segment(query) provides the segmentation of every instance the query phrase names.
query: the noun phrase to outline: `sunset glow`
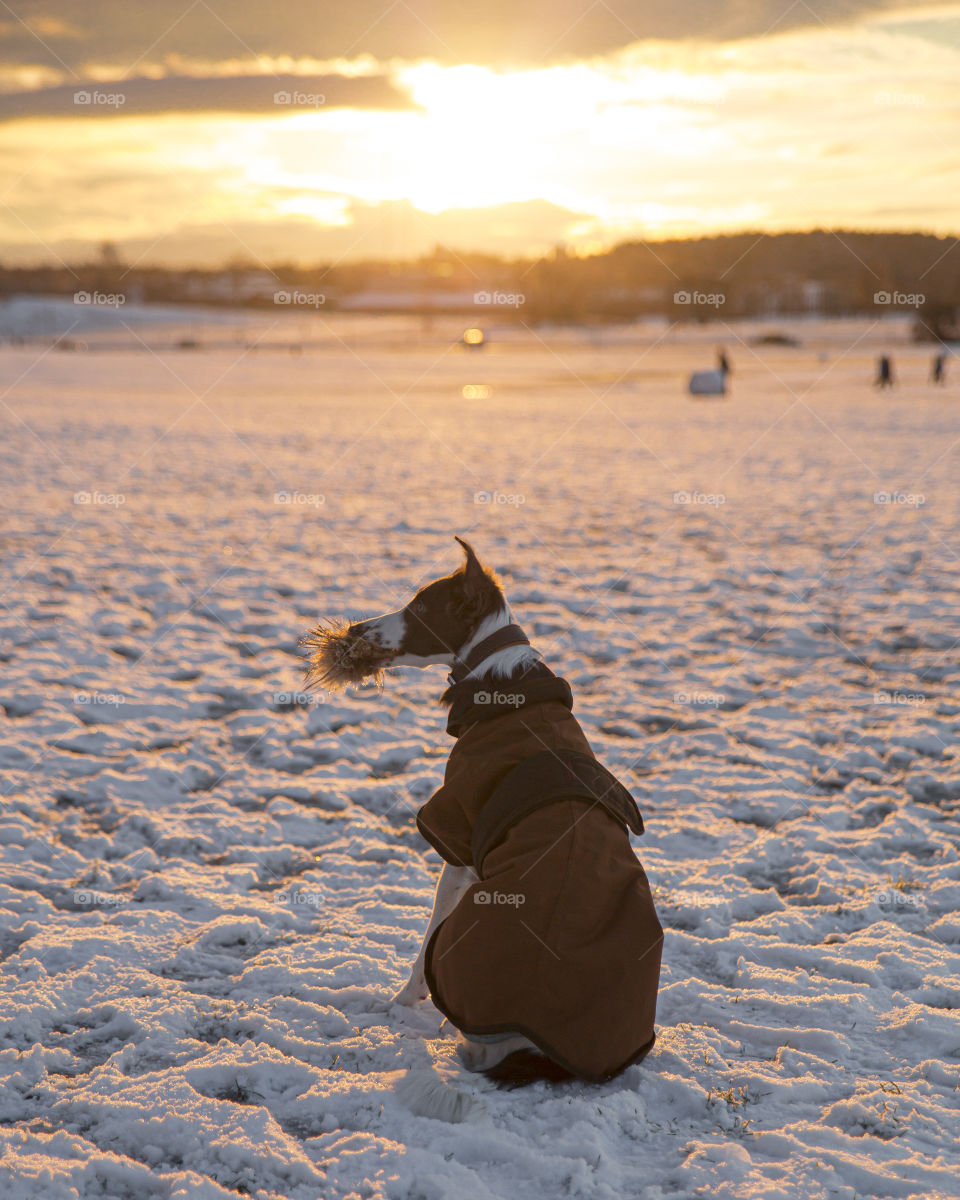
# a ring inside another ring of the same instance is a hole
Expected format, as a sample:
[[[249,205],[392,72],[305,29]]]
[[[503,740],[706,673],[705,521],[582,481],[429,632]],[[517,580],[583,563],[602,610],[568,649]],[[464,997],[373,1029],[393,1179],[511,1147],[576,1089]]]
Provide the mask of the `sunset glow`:
[[[960,75],[960,6],[949,5],[869,16],[842,28],[813,23],[804,28],[724,42],[639,40],[602,55],[511,70],[473,63],[379,61],[366,54],[319,64],[333,81],[381,86],[390,102],[321,96],[287,104],[272,97],[272,79],[310,79],[295,60],[194,64],[184,76],[170,59],[143,61],[128,79],[101,63],[90,73],[99,94],[123,99],[79,107],[67,74],[20,67],[18,101],[0,124],[0,165],[4,181],[0,250],[13,261],[68,258],[109,237],[145,261],[217,261],[237,255],[315,258],[410,255],[439,244],[504,253],[538,253],[561,241],[584,253],[628,237],[686,236],[739,229],[804,229],[819,225],[949,232],[960,223],[955,81]],[[264,97],[237,113],[237,99],[199,102],[188,88],[216,84],[228,74],[237,94],[259,85]]]

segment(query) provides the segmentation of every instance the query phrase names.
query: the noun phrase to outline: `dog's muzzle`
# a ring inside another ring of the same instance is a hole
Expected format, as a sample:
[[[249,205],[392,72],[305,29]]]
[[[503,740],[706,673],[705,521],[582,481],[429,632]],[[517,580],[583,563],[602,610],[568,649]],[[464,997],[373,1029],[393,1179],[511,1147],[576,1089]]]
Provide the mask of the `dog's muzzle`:
[[[302,640],[301,645],[307,650],[306,681],[308,687],[319,686],[336,691],[350,684],[356,684],[372,679],[379,685],[382,681],[383,668],[393,656],[394,652],[376,644],[363,635],[363,624],[349,625],[345,622],[328,622],[319,622]]]

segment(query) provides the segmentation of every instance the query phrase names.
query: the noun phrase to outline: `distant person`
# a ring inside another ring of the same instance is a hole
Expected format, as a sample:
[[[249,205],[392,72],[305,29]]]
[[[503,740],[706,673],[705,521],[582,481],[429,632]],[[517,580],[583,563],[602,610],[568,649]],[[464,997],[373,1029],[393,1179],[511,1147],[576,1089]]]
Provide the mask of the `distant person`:
[[[718,348],[716,354],[717,368],[694,371],[690,376],[688,382],[688,391],[690,395],[701,396],[725,396],[727,392],[728,377],[731,369],[728,358],[722,348]]]
[[[894,385],[894,380],[892,360],[889,355],[882,355],[878,361],[878,366],[877,377],[874,385],[881,389],[885,389]]]
[[[940,351],[934,358],[931,370],[931,382],[937,384],[943,384],[945,380],[946,361],[947,357],[946,352]]]

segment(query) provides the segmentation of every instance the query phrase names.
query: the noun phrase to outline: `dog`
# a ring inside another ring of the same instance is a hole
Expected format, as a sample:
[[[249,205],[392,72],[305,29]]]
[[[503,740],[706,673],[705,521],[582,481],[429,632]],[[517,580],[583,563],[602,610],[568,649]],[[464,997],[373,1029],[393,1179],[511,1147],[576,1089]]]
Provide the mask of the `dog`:
[[[402,609],[353,624],[320,623],[306,638],[308,683],[335,688],[382,676],[389,667],[444,665],[450,673],[441,701],[448,706],[447,731],[457,739],[446,766],[444,784],[417,813],[418,829],[444,861],[424,941],[407,983],[393,1000],[413,1006],[428,996],[459,1032],[458,1053],[463,1065],[505,1086],[576,1078],[602,1083],[643,1058],[652,1047],[663,934],[645,874],[627,834],[643,832],[642,818],[630,793],[599,763],[573,714],[569,684],[552,672],[514,619],[497,576],[480,562],[471,544],[457,537],[465,557],[461,568],[420,588]]]

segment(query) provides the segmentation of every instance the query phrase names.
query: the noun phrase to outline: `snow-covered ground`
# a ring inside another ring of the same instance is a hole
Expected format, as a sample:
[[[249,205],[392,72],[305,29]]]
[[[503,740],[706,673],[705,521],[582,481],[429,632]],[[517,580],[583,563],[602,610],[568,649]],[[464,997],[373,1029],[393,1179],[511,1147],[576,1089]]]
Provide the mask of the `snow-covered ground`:
[[[197,352],[163,342],[78,353],[0,347],[2,503],[0,929],[0,1171],[5,1199],[232,1197],[459,1199],[941,1197],[960,1195],[960,900],[958,728],[960,371],[942,391],[927,384],[928,351],[894,345],[900,388],[880,395],[869,387],[873,356],[904,333],[901,323],[796,323],[801,348],[747,346],[759,329],[509,333],[479,353],[455,345],[460,326],[312,317],[316,342],[291,355],[263,321],[264,341]],[[426,923],[439,861],[416,834],[413,813],[438,784],[450,746],[436,702],[443,671],[395,671],[382,692],[302,696],[296,640],[318,615],[376,615],[458,562],[457,532],[502,573],[515,614],[575,692],[577,713],[599,755],[635,790],[648,826],[638,843],[666,931],[657,1049],[613,1083],[502,1093],[462,1071],[435,1009],[390,1009]],[[427,1068],[475,1100],[466,1124],[416,1116],[403,1077]],[[681,380],[724,340],[737,370],[729,401],[688,400]]]

